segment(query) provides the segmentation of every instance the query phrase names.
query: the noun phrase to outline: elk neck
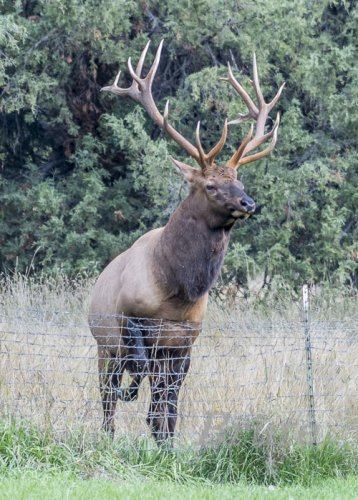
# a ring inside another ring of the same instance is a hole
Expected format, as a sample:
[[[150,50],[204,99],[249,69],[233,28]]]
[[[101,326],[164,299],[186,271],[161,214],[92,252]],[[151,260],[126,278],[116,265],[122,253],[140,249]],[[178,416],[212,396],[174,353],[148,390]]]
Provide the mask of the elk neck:
[[[158,283],[168,294],[168,298],[176,299],[194,304],[202,296],[209,291],[214,284],[219,274],[228,245],[233,222],[210,209],[207,199],[199,190],[192,190],[188,197],[182,202],[172,215],[164,229],[155,251],[155,273],[158,278]]]

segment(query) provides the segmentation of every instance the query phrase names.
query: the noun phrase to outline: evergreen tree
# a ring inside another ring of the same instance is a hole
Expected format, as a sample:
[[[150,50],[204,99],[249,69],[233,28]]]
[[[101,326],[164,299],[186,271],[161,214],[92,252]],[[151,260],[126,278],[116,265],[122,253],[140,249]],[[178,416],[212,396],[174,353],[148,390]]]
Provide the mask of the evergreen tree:
[[[275,0],[249,2],[214,0],[177,2],[106,0],[0,0],[0,108],[2,131],[0,139],[0,269],[64,270],[67,274],[96,272],[147,230],[165,223],[187,189],[169,164],[168,153],[188,161],[176,145],[171,143],[132,101],[101,93],[99,88],[110,83],[120,67],[123,86],[129,81],[126,63],[129,56],[135,63],[148,39],[152,39],[148,64],[161,38],[166,40],[154,91],[160,110],[169,97],[172,123],[192,141],[197,119],[201,119],[205,149],[216,141],[225,117],[235,119],[245,106],[221,78],[226,75],[226,63],[229,59],[237,76],[247,88],[251,72],[252,51],[256,50],[263,89],[269,98],[285,79],[286,87],[279,105],[283,117],[275,154],[260,162],[243,167],[240,173],[248,193],[258,204],[257,214],[234,232],[222,279],[245,290],[249,278],[257,277],[263,289],[297,289],[304,281],[357,287],[357,244],[358,74],[356,62],[358,31],[358,6],[352,1],[319,2]],[[247,124],[231,127],[227,147],[221,157],[224,162],[247,131]]]

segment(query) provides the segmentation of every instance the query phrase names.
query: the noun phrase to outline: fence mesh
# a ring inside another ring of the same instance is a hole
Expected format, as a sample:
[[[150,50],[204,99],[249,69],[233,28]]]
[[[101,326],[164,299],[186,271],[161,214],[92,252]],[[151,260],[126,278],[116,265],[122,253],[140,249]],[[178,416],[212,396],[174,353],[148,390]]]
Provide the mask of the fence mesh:
[[[310,430],[307,379],[306,349],[303,319],[286,319],[282,316],[271,320],[245,320],[246,317],[215,320],[213,316],[204,323],[201,333],[192,348],[190,369],[180,392],[176,433],[177,446],[192,446],[203,445],[222,438],[226,432],[257,420],[264,426],[284,427],[297,437],[309,440]],[[0,388],[1,416],[27,420],[42,428],[49,428],[59,434],[80,429],[90,432],[98,432],[102,422],[102,407],[99,391],[96,343],[91,334],[85,317],[63,312],[37,309],[12,309],[7,307],[0,309]],[[310,322],[311,348],[313,369],[314,399],[318,439],[329,433],[358,436],[358,316],[334,320],[311,317]],[[146,377],[140,387],[138,400],[133,402],[118,402],[116,416],[116,435],[137,438],[151,435],[145,421],[150,401],[149,383]],[[126,374],[122,384],[127,385],[130,379]]]

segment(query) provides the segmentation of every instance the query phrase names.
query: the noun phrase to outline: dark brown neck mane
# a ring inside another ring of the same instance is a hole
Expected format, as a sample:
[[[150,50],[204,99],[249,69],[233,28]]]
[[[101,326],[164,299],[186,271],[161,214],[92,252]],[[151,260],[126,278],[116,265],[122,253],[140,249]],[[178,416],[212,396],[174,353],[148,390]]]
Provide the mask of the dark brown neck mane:
[[[230,231],[233,224],[228,224],[228,220],[219,215],[211,214],[200,197],[200,193],[194,190],[189,195],[179,206],[173,214],[165,227],[159,244],[155,254],[156,273],[159,278],[160,285],[170,292],[170,297],[190,302],[195,302],[213,286],[217,278],[222,265],[229,241]]]

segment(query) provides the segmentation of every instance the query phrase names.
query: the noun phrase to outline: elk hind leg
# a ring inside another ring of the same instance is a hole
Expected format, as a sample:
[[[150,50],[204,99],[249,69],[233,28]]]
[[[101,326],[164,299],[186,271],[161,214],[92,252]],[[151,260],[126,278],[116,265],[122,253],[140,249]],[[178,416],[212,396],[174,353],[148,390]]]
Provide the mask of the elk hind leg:
[[[104,416],[102,428],[113,438],[115,430],[114,420],[118,396],[118,391],[120,386],[123,373],[123,362],[106,349],[100,347],[98,350],[98,360],[99,374],[100,390],[102,399],[103,413]]]

